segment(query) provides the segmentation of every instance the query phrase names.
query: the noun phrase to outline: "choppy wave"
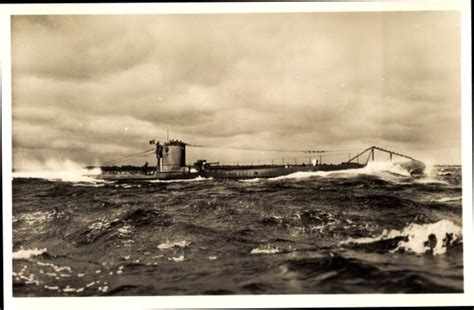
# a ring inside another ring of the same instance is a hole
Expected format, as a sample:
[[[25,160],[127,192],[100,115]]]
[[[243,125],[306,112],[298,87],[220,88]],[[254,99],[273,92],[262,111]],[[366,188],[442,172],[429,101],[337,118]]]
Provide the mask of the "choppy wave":
[[[458,202],[462,201],[462,196],[458,196],[454,197],[444,197],[437,199],[432,200],[432,201],[439,202],[445,202],[443,203],[450,202]]]
[[[116,183],[99,186],[75,186],[82,183],[52,182],[41,179],[13,179],[13,216],[13,291],[15,296],[56,296],[242,294],[390,293],[442,293],[463,291],[462,193],[460,169],[452,169],[452,175],[437,175],[443,167],[435,167],[431,177],[449,182],[450,186],[418,183],[388,167],[379,169],[374,166],[372,172],[367,168],[354,171],[325,172],[330,176],[274,182],[263,179],[250,184],[233,180],[176,184],[155,184],[148,182]]]
[[[384,240],[388,240],[402,237],[402,240],[398,241],[396,248],[392,249],[390,252],[404,251],[417,254],[421,254],[430,253],[434,255],[438,255],[446,253],[447,249],[455,243],[462,240],[462,228],[448,220],[442,220],[435,223],[429,224],[415,224],[413,223],[407,226],[402,230],[384,230],[379,236],[373,237],[368,237],[353,239],[352,238],[341,243],[342,244],[366,244],[373,243]]]

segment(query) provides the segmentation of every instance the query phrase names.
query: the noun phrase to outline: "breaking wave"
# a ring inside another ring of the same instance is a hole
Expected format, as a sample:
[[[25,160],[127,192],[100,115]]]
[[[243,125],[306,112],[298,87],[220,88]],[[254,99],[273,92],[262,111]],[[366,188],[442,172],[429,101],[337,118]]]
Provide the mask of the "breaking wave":
[[[15,259],[25,259],[37,256],[42,254],[46,252],[48,250],[45,248],[43,249],[28,249],[30,250],[21,249],[13,253],[12,254],[12,258]]]
[[[390,250],[391,253],[400,252],[406,252],[420,254],[430,253],[434,255],[438,255],[446,253],[447,249],[451,246],[462,241],[462,228],[451,221],[447,220],[442,220],[435,223],[427,224],[411,224],[405,227],[402,231],[396,230],[385,230],[378,236],[353,239],[351,238],[341,243],[341,245],[348,244],[369,244],[392,239],[399,239],[396,247]]]
[[[49,160],[43,163],[35,162],[28,163],[21,169],[23,170],[13,172],[13,178],[36,178],[45,179],[51,181],[77,182],[94,183],[98,183],[101,181],[93,177],[101,173],[101,168],[87,169],[79,164],[70,160],[61,161]]]

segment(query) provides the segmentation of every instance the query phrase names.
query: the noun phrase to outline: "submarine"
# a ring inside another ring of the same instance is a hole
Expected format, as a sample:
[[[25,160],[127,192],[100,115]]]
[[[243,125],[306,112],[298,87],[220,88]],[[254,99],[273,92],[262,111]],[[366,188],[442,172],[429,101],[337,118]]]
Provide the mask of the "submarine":
[[[192,179],[200,177],[218,179],[238,179],[271,178],[288,175],[297,172],[332,171],[363,168],[367,165],[370,159],[375,160],[375,150],[390,154],[390,161],[394,155],[408,160],[400,165],[413,176],[422,176],[425,168],[424,163],[409,156],[375,146],[371,146],[348,160],[338,164],[322,163],[322,159],[318,160],[312,159],[309,163],[292,164],[288,163],[274,164],[240,165],[222,165],[217,162],[209,162],[203,159],[197,160],[191,165],[186,164],[186,148],[190,146],[199,147],[176,139],[168,139],[162,143],[156,140],[151,140],[149,144],[155,144],[154,148],[137,154],[139,155],[154,153],[156,157],[156,166],[149,167],[147,163],[144,167],[128,166],[110,166],[104,165],[100,167],[101,173],[95,177],[101,180],[122,182],[156,180],[171,180]],[[303,151],[311,153],[322,153],[328,151]],[[368,156],[365,161],[359,162],[364,156]],[[129,156],[124,159],[134,158],[133,156]]]

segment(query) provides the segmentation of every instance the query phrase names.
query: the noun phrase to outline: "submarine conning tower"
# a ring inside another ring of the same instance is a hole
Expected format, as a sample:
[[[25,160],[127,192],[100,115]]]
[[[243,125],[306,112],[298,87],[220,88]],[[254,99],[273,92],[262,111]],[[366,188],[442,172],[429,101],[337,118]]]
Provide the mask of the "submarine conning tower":
[[[157,170],[159,172],[180,172],[186,169],[186,143],[179,140],[172,140],[165,141],[162,145],[158,141],[156,144]]]

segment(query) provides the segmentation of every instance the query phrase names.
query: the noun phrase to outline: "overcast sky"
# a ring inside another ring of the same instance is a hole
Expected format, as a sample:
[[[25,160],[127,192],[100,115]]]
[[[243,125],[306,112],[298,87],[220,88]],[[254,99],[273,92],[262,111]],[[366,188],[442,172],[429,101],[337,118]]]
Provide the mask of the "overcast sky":
[[[27,160],[70,159],[83,164],[96,164],[150,148],[147,141],[154,138],[164,140],[168,128],[172,137],[194,144],[271,148],[326,149],[362,149],[371,145],[378,145],[436,163],[461,163],[460,84],[460,43],[459,14],[454,12],[387,12],[379,13],[215,14],[210,15],[48,16],[12,16],[13,165],[18,169]],[[276,159],[280,154],[268,154],[190,149],[188,162],[198,158],[235,161],[237,155],[247,159],[263,157]],[[144,158],[133,163],[144,163]]]

